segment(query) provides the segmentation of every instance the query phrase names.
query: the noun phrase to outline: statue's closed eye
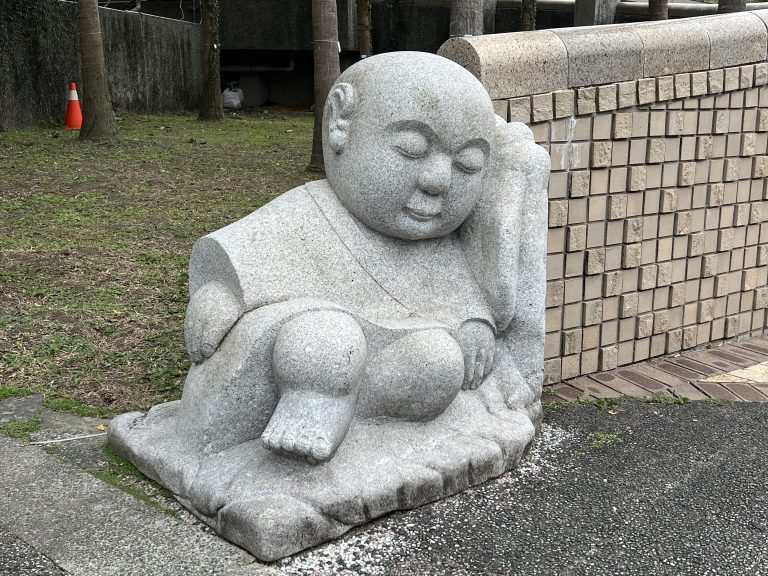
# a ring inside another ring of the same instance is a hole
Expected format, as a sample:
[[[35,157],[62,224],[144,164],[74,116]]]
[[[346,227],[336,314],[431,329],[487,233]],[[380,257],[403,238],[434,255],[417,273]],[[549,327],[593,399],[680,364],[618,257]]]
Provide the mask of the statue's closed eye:
[[[415,131],[404,131],[397,133],[395,141],[395,148],[403,155],[410,158],[419,158],[425,155],[428,149],[429,143],[425,136]]]
[[[485,154],[481,149],[472,147],[470,148],[466,148],[457,154],[454,162],[459,169],[464,172],[470,174],[476,173],[483,169],[485,162]]]

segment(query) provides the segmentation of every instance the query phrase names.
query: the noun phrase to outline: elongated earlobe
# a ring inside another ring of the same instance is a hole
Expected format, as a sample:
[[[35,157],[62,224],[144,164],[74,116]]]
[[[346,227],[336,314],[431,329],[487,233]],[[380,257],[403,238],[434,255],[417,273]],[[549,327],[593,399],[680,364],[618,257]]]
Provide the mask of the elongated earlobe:
[[[340,154],[343,150],[348,140],[350,123],[349,119],[352,113],[354,106],[354,90],[351,84],[345,83],[338,83],[333,88],[329,95],[327,103],[328,109],[328,144],[335,153]]]

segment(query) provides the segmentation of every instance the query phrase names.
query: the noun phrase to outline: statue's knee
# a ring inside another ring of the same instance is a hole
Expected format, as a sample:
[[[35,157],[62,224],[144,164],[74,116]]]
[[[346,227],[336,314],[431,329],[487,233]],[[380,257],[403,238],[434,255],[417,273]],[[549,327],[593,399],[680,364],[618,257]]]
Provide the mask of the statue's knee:
[[[362,378],[367,358],[367,346],[364,333],[354,318],[345,313],[337,311],[311,311],[294,316],[280,328],[273,350],[273,368],[278,384],[303,389],[318,389],[328,393],[345,393]]]
[[[464,364],[463,355],[457,342],[449,333],[443,330],[428,330],[412,334],[408,339],[408,345],[411,349],[411,356],[417,363],[419,358],[422,369],[428,372],[431,379],[446,383],[447,387],[451,388],[455,383],[463,381]]]
[[[384,415],[411,420],[424,420],[433,418],[443,412],[461,389],[464,369],[463,358],[459,345],[449,333],[443,330],[424,330],[403,336],[382,350],[372,360],[368,372],[369,378],[362,392],[360,412],[367,416]]]

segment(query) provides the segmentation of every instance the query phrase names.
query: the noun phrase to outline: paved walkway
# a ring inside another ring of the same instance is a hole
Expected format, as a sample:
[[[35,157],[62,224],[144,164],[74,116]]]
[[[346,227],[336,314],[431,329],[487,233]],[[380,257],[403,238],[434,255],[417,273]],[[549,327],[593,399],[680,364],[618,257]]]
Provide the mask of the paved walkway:
[[[271,565],[261,564],[246,552],[222,540],[187,514],[169,515],[86,473],[109,465],[102,451],[103,437],[93,437],[43,448],[0,436],[0,576],[184,575],[411,575],[415,576],[526,575],[684,575],[768,576],[768,368],[768,338],[762,337],[667,357],[550,386],[542,431],[521,467],[477,488],[419,509],[391,514],[326,544]],[[103,421],[45,411],[37,397],[0,402],[0,421],[42,413],[42,427],[32,435],[34,439],[70,437],[103,429]],[[694,399],[721,398],[732,402],[651,403],[629,402],[608,406],[575,400],[617,398],[624,394],[646,398],[661,395]]]
[[[586,400],[614,399],[624,396],[646,399],[658,396],[694,400],[718,399],[739,402],[768,402],[768,336],[754,338],[688,351],[586,376],[582,376],[546,387],[542,400],[545,404]]]
[[[0,435],[0,575],[28,576],[40,574],[63,574],[83,576],[125,575],[138,576],[215,575],[269,575],[270,570],[260,565],[247,553],[197,526],[177,520],[147,505],[125,492],[99,480],[67,461],[63,461],[35,446],[22,444]]]

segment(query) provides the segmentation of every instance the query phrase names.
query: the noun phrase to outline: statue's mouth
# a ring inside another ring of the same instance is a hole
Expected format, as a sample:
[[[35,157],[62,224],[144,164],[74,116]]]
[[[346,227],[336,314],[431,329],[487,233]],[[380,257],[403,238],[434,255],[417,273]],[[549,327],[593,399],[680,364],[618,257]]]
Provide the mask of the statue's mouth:
[[[411,208],[412,207],[406,207],[405,210],[407,214],[415,220],[425,222],[433,219],[440,215],[440,211],[429,211]]]

